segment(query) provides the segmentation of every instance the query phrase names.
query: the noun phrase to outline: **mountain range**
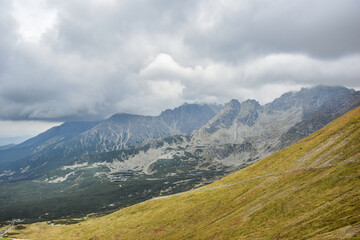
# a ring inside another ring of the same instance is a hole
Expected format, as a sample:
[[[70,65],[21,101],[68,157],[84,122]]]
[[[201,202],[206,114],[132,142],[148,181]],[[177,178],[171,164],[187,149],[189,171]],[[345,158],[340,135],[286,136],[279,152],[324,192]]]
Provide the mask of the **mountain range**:
[[[259,161],[220,180],[208,185],[182,193],[154,198],[139,204],[125,208],[103,217],[88,216],[80,219],[72,219],[72,225],[64,225],[70,222],[65,219],[28,225],[19,224],[9,234],[17,238],[28,237],[32,239],[348,239],[358,239],[360,235],[360,177],[359,173],[360,149],[360,106],[302,140]],[[219,121],[217,117],[201,131],[208,131],[214,122],[218,122],[226,129],[230,128],[235,119],[244,119],[240,113],[230,121]],[[229,113],[234,107],[239,110],[239,104],[233,101],[223,113]],[[246,125],[256,126],[256,117],[244,120]]]
[[[360,92],[342,87],[319,86],[312,88],[304,88],[297,92],[286,93],[267,105],[261,105],[255,100],[247,100],[241,103],[234,99],[223,105],[217,104],[185,104],[172,110],[165,110],[158,116],[146,116],[126,114],[116,114],[105,120],[96,122],[66,122],[20,144],[0,151],[0,215],[3,221],[10,218],[49,219],[70,216],[81,216],[90,212],[111,211],[116,208],[133,204],[153,197],[180,192],[208,184],[233,172],[252,164],[277,151],[289,146],[323,127],[331,121],[360,105]]]
[[[63,165],[70,159],[88,153],[98,153],[122,149],[131,146],[143,144],[152,140],[178,134],[187,134],[203,125],[214,116],[221,109],[221,105],[199,104],[185,104],[172,110],[166,110],[156,117],[127,114],[115,114],[106,120],[97,122],[66,122],[20,144],[4,150],[0,150],[0,183],[36,178],[50,170]],[[27,172],[20,169],[28,169]]]

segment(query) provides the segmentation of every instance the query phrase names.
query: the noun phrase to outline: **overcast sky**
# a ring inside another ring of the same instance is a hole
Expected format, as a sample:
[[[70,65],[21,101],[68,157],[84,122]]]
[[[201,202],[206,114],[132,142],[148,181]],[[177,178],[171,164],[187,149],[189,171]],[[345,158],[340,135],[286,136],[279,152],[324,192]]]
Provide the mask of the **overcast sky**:
[[[9,138],[29,136],[66,120],[103,119],[117,112],[157,115],[164,109],[178,106],[185,102],[215,102],[222,103],[234,98],[241,100],[252,98],[264,104],[286,92],[320,84],[331,85],[341,85],[360,90],[360,0],[184,0],[180,1],[156,0],[2,0],[0,6],[0,144],[11,142]]]

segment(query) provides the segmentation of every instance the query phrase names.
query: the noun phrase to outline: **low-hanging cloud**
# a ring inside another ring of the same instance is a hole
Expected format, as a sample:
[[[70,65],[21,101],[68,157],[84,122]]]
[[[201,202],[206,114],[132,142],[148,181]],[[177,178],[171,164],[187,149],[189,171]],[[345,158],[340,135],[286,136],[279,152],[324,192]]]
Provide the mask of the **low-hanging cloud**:
[[[0,1],[0,102],[1,106],[0,119],[11,120],[21,120],[38,119],[50,121],[102,119],[116,112],[125,112],[156,115],[163,109],[177,106],[185,102],[225,102],[232,98],[244,99],[254,98],[265,104],[283,92],[319,84],[344,86],[360,89],[360,31],[360,3],[356,0],[287,1],[283,0],[267,1],[232,0],[222,1],[188,0],[184,1],[146,0],[133,1],[91,0],[62,1],[38,0],[33,3],[42,7],[30,9],[51,20],[52,24],[40,25],[41,29],[32,30],[23,25],[23,21],[32,21],[26,15],[27,8],[24,0]]]

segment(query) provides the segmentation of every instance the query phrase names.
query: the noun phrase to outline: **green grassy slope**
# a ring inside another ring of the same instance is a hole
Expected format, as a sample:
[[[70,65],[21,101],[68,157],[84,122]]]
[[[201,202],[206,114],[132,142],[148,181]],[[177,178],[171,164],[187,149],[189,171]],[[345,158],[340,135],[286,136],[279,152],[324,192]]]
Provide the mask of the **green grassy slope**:
[[[31,224],[22,230],[12,230],[13,234],[20,233],[19,238],[26,236],[30,239],[328,239],[353,238],[360,239],[360,108],[357,108],[301,141],[221,180],[196,190],[166,197],[154,199],[126,208],[104,217],[90,219],[80,223],[66,226],[60,225],[53,226],[46,223]]]

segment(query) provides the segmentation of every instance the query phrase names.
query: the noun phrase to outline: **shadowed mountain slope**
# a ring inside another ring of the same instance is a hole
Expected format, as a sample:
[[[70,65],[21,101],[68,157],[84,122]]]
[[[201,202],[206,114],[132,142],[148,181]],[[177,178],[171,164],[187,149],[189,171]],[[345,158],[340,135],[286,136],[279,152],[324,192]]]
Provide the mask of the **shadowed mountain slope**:
[[[174,195],[157,198],[126,208],[104,217],[90,219],[80,223],[67,226],[53,226],[46,223],[38,223],[27,226],[22,230],[13,230],[22,233],[16,237],[27,236],[31,239],[339,239],[351,237],[358,238],[360,233],[360,107],[356,108],[305,139],[250,166],[202,188]]]

